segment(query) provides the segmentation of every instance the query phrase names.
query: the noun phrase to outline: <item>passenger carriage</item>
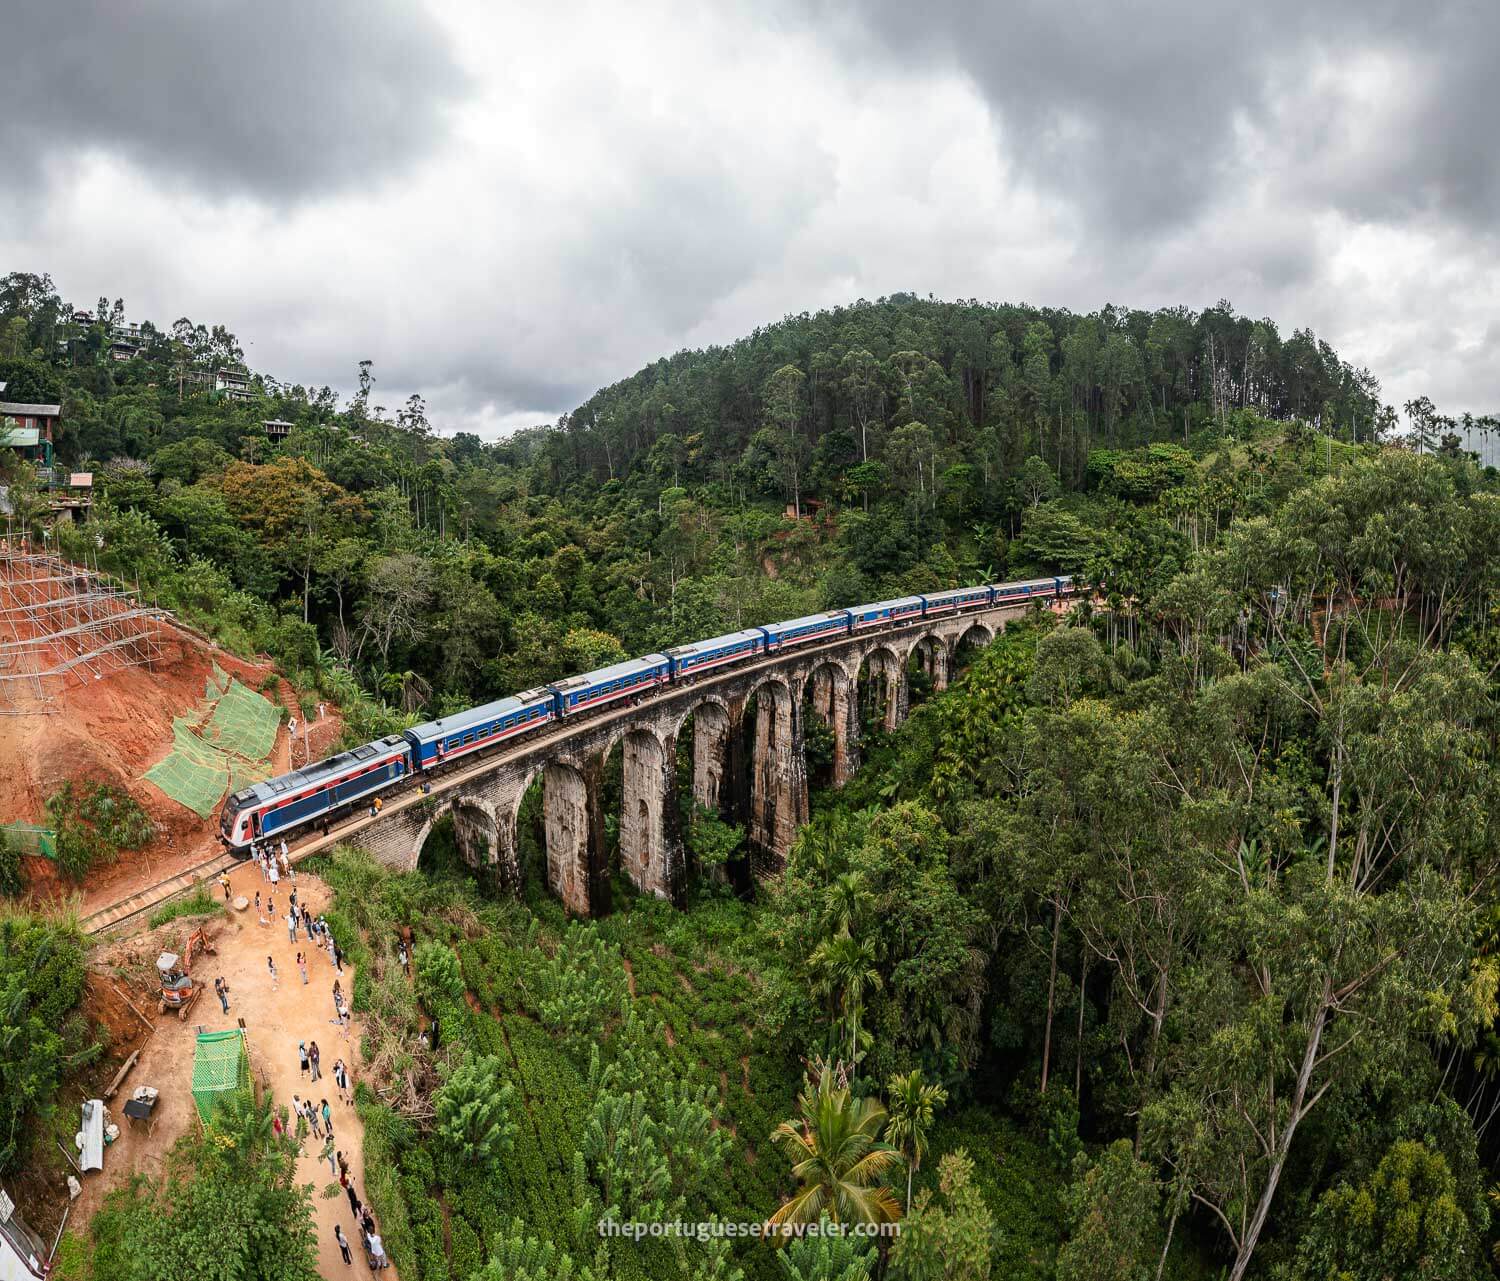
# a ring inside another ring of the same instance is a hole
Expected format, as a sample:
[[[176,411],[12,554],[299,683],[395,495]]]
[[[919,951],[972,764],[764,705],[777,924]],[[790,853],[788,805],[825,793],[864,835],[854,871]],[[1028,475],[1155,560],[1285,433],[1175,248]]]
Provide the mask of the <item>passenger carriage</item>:
[[[556,697],[558,714],[564,718],[626,698],[637,696],[670,680],[671,663],[665,654],[652,654],[636,659],[628,660],[597,671],[559,681],[547,687]]]

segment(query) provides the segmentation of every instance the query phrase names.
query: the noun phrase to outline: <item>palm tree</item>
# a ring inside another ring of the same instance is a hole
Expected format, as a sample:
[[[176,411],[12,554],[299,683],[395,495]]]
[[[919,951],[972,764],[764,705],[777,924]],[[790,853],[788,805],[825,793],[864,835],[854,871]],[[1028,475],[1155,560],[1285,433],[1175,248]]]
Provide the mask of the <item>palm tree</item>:
[[[799,1120],[782,1122],[772,1134],[772,1141],[786,1145],[800,1189],[771,1216],[771,1225],[807,1225],[825,1216],[838,1223],[887,1223],[900,1218],[901,1208],[886,1182],[887,1175],[902,1163],[900,1152],[879,1138],[888,1114],[876,1098],[853,1099],[849,1088],[835,1085],[831,1072],[823,1066],[813,1089],[806,1084],[798,1099]]]
[[[908,1166],[906,1209],[910,1212],[913,1176],[926,1153],[929,1132],[936,1110],[947,1102],[946,1090],[940,1085],[926,1083],[919,1067],[904,1076],[893,1076],[888,1085],[889,1113],[888,1134],[902,1153]]]
[[[857,942],[845,929],[820,944],[809,959],[818,993],[836,998],[837,1007],[850,1026],[850,1066],[854,1066],[858,1057],[859,1021],[866,986],[880,987],[881,978],[874,966],[876,955],[874,941],[868,938]]]
[[[874,896],[867,887],[864,875],[861,871],[848,871],[835,876],[825,891],[827,925],[834,930],[852,934],[875,904]]]

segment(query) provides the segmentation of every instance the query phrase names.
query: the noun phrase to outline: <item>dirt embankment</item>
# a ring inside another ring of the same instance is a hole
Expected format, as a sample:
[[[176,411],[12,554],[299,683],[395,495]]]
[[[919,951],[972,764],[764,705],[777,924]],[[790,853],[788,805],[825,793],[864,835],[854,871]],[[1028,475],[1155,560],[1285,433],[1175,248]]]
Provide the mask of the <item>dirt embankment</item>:
[[[168,624],[160,626],[156,660],[150,665],[108,671],[98,678],[76,674],[51,699],[18,704],[23,714],[5,716],[0,725],[0,821],[50,825],[45,801],[67,781],[111,783],[126,790],[148,812],[158,835],[146,849],[124,853],[115,865],[94,869],[83,888],[81,909],[85,914],[203,861],[215,851],[216,819],[203,820],[144,780],[144,773],[172,750],[174,718],[191,714],[202,702],[215,664],[250,688],[292,707],[295,694],[269,661],[246,661],[208,644],[195,635]],[[61,882],[48,859],[30,858],[26,867],[32,895],[39,900],[65,898],[77,891]],[[313,758],[331,751],[343,728],[331,706],[326,717],[308,727]],[[273,750],[271,765],[277,773],[290,768],[288,737],[283,726]],[[299,729],[297,765],[305,761]]]

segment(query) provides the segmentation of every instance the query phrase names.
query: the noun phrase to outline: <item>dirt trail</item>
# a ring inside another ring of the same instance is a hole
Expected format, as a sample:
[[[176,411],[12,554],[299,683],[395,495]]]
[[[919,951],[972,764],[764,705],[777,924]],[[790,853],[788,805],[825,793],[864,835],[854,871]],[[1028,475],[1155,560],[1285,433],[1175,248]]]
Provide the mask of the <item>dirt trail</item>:
[[[333,1019],[332,984],[337,978],[347,999],[352,993],[355,970],[347,961],[339,975],[325,952],[309,945],[300,930],[297,943],[289,942],[285,921],[289,886],[283,880],[275,896],[281,919],[273,926],[259,927],[253,902],[258,889],[264,901],[270,888],[254,865],[246,864],[231,872],[231,895],[245,894],[251,901],[250,909],[217,926],[217,955],[199,957],[192,972],[207,985],[184,1024],[173,1015],[157,1016],[154,1005],[140,1009],[157,1027],[110,1107],[123,1132],[119,1141],[106,1150],[104,1171],[85,1178],[84,1193],[72,1212],[75,1224],[88,1220],[106,1193],[127,1180],[136,1170],[159,1175],[168,1149],[196,1122],[190,1087],[195,1033],[230,1029],[245,1019],[253,1069],[263,1096],[267,1091],[277,1104],[289,1106],[293,1095],[329,1101],[337,1150],[344,1153],[361,1200],[365,1190],[363,1128],[352,1105],[340,1103],[332,1077],[333,1063],[341,1057],[350,1068],[351,1086],[358,1077],[356,1058],[362,1025],[355,1019],[345,1041]],[[321,1275],[330,1281],[366,1272],[357,1226],[345,1193],[324,1200],[324,1189],[338,1178],[318,1156],[323,1143],[308,1135],[297,1165],[298,1181],[313,1184],[312,1200]],[[123,1107],[136,1085],[155,1085],[162,1093],[151,1135],[124,1120]],[[301,871],[294,887],[315,915],[332,897],[326,884]],[[322,1056],[322,1079],[314,1084],[299,1069],[297,1041],[317,1042]],[[333,1235],[334,1223],[341,1224],[351,1246],[354,1266],[345,1266]],[[223,976],[230,988],[230,1012],[225,1016],[212,989],[214,977]],[[294,959],[299,950],[307,957],[308,985],[304,985]],[[275,960],[279,981],[273,990],[266,957]],[[383,1274],[383,1281],[398,1281],[394,1266]]]

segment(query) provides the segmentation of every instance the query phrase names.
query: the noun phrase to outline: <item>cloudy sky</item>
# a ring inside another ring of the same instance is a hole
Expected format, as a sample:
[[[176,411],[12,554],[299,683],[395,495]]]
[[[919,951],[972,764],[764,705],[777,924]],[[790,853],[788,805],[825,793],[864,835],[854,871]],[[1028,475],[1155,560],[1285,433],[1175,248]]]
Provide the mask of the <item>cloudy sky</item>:
[[[1351,1],[965,0],[720,4],[353,0],[46,0],[7,11],[8,81],[0,144],[12,196],[0,202],[0,270],[49,271],[71,302],[123,296],[131,320],[224,322],[240,336],[253,367],[286,380],[350,388],[359,359],[374,359],[379,404],[422,392],[436,427],[494,434],[554,417],[662,353],[734,338],[786,314],[901,290],[1072,307],[1234,304],[1289,329],[1307,324],[1381,379],[1389,402],[1426,392],[1447,412],[1500,410],[1500,168],[1491,87],[1500,41],[1500,3]]]

